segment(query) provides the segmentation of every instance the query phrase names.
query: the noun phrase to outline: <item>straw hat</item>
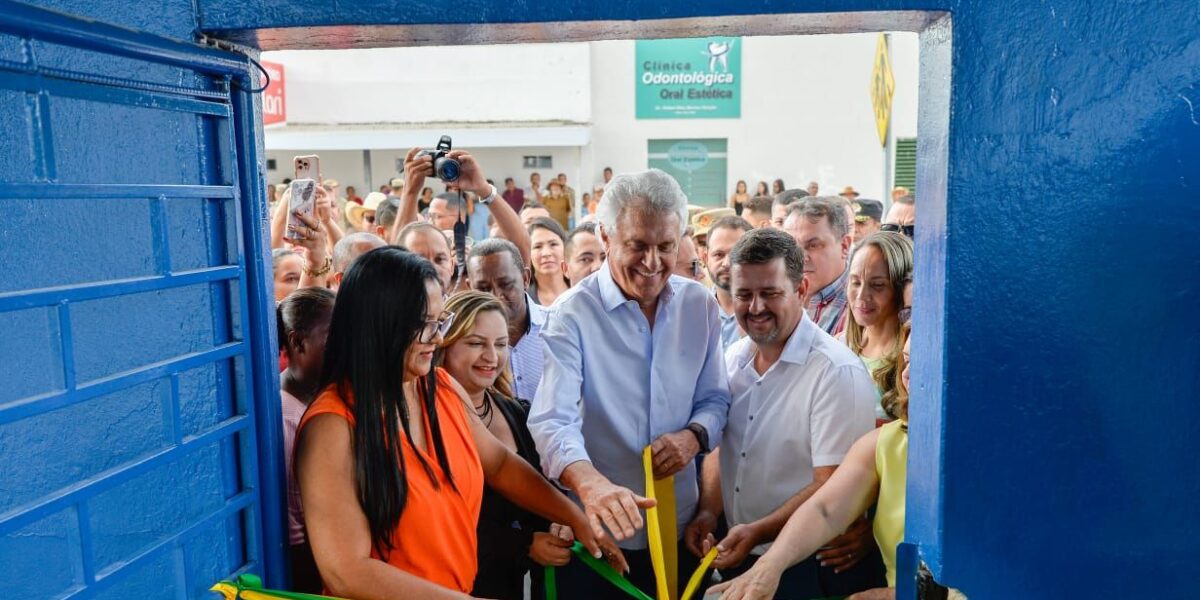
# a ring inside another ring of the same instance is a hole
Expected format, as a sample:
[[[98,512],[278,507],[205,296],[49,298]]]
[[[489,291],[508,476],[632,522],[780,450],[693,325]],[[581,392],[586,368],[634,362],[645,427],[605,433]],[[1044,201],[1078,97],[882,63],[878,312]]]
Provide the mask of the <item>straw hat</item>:
[[[696,214],[691,221],[694,236],[706,236],[711,228],[712,224],[724,217],[737,215],[733,208],[723,207],[704,210]]]
[[[346,202],[345,211],[348,222],[357,229],[362,229],[362,225],[363,217],[366,211],[374,212],[388,197],[380,192],[370,192],[363,200],[362,205],[352,202]]]

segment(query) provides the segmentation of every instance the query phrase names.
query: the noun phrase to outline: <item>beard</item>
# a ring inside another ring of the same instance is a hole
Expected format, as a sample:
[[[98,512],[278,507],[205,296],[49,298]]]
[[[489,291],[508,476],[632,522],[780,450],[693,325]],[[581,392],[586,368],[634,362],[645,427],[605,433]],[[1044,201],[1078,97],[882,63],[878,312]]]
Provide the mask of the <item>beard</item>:
[[[774,314],[766,313],[771,315],[772,323],[772,328],[762,333],[755,332],[747,328],[746,332],[748,337],[757,344],[768,344],[776,342],[780,337],[782,331],[778,323],[778,319]],[[755,316],[766,316],[764,315],[752,315]]]
[[[722,290],[727,292],[731,292],[731,280],[730,273],[726,271],[719,273],[714,273],[706,268],[706,271],[710,280],[716,286]]]

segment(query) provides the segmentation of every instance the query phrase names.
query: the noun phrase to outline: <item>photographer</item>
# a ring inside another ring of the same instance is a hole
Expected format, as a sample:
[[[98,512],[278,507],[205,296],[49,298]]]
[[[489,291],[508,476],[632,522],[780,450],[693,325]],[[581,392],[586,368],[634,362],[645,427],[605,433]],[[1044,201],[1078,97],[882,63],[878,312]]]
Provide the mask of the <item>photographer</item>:
[[[473,156],[463,150],[452,150],[445,156],[458,162],[459,172],[456,183],[463,192],[470,192],[489,208],[493,218],[503,236],[514,243],[520,251],[524,264],[530,264],[530,246],[529,235],[521,223],[520,218],[507,202],[493,202],[500,197],[499,192],[487,182],[485,175]],[[421,190],[427,177],[434,176],[434,156],[420,148],[413,148],[407,153],[404,164],[405,183],[400,205],[399,214],[392,231],[391,238],[397,242],[397,234],[408,224],[419,220],[417,192]]]

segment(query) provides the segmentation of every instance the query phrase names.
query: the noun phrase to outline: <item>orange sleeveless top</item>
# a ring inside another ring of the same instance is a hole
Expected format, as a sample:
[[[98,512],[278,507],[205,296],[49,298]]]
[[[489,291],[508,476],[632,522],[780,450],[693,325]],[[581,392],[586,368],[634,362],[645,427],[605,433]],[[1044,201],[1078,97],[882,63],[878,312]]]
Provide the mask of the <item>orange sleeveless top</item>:
[[[391,538],[393,548],[386,561],[390,565],[447,588],[467,593],[472,589],[477,570],[477,545],[476,528],[480,512],[484,485],[484,475],[462,400],[452,387],[450,377],[442,368],[436,368],[437,392],[435,398],[445,450],[458,492],[454,490],[438,464],[432,440],[426,435],[428,452],[424,456],[438,478],[440,488],[436,488],[420,464],[417,449],[410,443],[403,444],[408,490],[405,508]],[[334,414],[346,420],[353,429],[355,422],[352,408],[353,398],[341,398],[335,386],[329,386],[311,404],[299,424],[297,437],[310,420],[321,414]],[[422,410],[422,426],[428,431],[428,415]],[[371,557],[383,560],[373,549]]]

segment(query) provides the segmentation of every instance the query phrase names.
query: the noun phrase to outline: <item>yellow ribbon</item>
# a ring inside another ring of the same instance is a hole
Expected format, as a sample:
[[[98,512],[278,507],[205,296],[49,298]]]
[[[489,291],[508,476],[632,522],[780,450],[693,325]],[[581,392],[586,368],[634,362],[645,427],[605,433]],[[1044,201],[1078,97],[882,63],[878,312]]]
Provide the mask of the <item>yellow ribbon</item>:
[[[646,496],[656,500],[656,505],[646,511],[647,521],[647,531],[652,564],[654,568],[658,600],[689,600],[702,583],[704,575],[718,553],[715,547],[707,554],[690,578],[682,596],[678,595],[678,535],[676,505],[673,476],[657,480],[653,477],[652,448],[648,446],[643,450],[643,464],[646,482]]]
[[[260,578],[252,574],[243,574],[232,580],[221,581],[213,585],[209,590],[222,595],[224,600],[345,600],[340,598],[279,590],[264,589]]]
[[[701,584],[708,569],[717,556],[718,552],[714,545],[702,560],[698,568],[694,571],[680,600],[689,600],[696,592]]]
[[[651,447],[647,446],[643,451],[646,497],[656,500],[656,505],[646,510],[647,522],[647,530],[651,560],[655,572],[657,600],[675,600],[674,596],[677,589],[677,563],[676,548],[677,536],[673,476],[657,481],[653,477],[652,454]],[[668,553],[667,547],[672,548]]]

